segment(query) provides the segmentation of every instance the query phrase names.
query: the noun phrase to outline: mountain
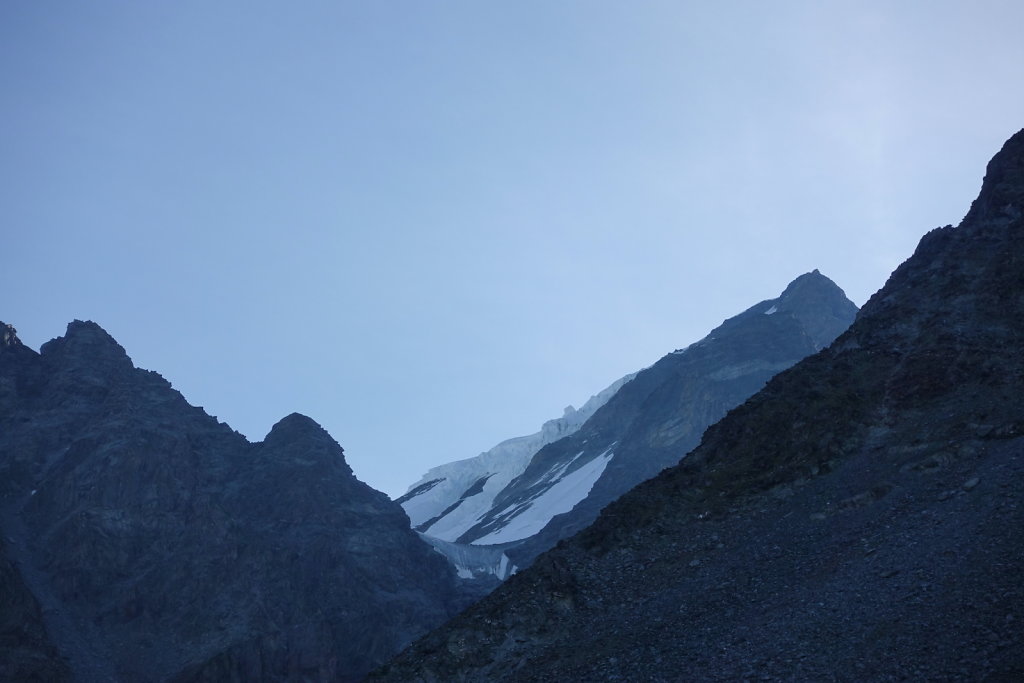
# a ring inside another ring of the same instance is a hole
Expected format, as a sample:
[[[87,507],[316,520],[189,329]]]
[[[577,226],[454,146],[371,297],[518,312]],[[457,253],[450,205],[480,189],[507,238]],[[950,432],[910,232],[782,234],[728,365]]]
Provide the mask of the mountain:
[[[600,510],[634,486],[676,463],[697,444],[705,428],[763,387],[773,375],[826,346],[852,323],[858,309],[833,282],[816,270],[796,278],[779,297],[760,302],[721,324],[701,341],[666,355],[653,365],[612,385],[588,403],[601,399],[585,422],[530,454],[523,448],[510,458],[508,445],[518,446],[523,440],[509,441],[482,456],[433,469],[400,500],[415,521],[411,508],[435,489],[455,480],[461,483],[445,501],[456,501],[417,528],[427,536],[471,546],[499,546],[502,553],[489,569],[503,579],[515,568],[526,566],[540,553],[593,522]],[[437,544],[465,574],[472,560],[486,567],[479,555],[452,556],[452,546]],[[440,502],[421,516],[434,513]],[[489,486],[497,479],[502,488]]]
[[[707,431],[701,444],[682,461],[608,506],[590,528],[546,554],[444,627],[423,638],[375,676],[392,680],[1021,680],[1024,676],[1024,433],[1024,251],[1024,134],[1023,130],[1012,137],[989,164],[980,194],[959,226],[934,229],[863,308],[854,324],[829,347],[777,376],[761,391]]]
[[[539,432],[526,436],[509,439],[475,457],[449,463],[432,468],[408,489],[407,493],[397,499],[409,516],[414,528],[432,538],[444,541],[454,541],[474,524],[476,519],[488,511],[494,499],[510,482],[524,471],[535,453],[544,446],[577,431],[592,414],[609,400],[634,375],[629,375],[618,380],[591,398],[578,410],[571,405],[566,408],[562,417],[545,422]]]
[[[5,542],[0,539],[0,641],[0,681],[71,681],[71,674],[69,668],[48,636],[39,604],[25,584],[11,559]]]
[[[95,323],[76,321],[37,353],[21,344],[12,327],[0,324],[0,494],[5,558],[0,558],[0,590],[13,598],[27,631],[18,641],[3,637],[4,658],[17,653],[24,679],[34,665],[37,680],[60,679],[62,656],[76,681],[354,680],[461,607],[455,576],[443,558],[415,535],[401,507],[355,478],[338,444],[313,420],[295,413],[278,422],[262,442],[253,443],[189,403],[158,374],[135,368],[124,350]]]

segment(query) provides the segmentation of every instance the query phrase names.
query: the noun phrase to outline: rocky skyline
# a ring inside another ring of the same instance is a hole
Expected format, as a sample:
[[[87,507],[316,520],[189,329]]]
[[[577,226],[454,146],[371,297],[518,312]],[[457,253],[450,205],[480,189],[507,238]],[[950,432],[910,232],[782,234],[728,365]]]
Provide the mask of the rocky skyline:
[[[396,498],[408,483],[404,473],[479,454],[510,434],[523,434],[666,351],[695,342],[724,317],[816,267],[834,279],[861,306],[932,225],[957,222],[979,187],[973,173],[1019,124],[1024,92],[1015,86],[1024,57],[1024,4],[1011,0],[921,3],[868,0],[856,3],[624,3],[584,0],[396,5],[368,2],[286,5],[264,2],[76,3],[57,12],[44,3],[0,3],[0,148],[0,222],[3,226],[2,315],[35,350],[75,319],[97,320],[146,368],[158,368],[188,398],[256,442],[285,413],[310,415],[342,443],[357,477]]]
[[[375,680],[547,681],[568,680],[826,680],[1015,680],[1024,675],[1024,593],[1019,578],[1024,570],[1024,419],[1018,398],[1024,391],[1024,276],[1020,246],[1024,237],[1024,135],[1023,129],[1006,142],[987,167],[981,192],[960,225],[932,229],[833,345],[771,379],[766,388],[708,430],[698,449],[607,507],[592,526],[546,554],[446,625],[424,638],[371,678]]]

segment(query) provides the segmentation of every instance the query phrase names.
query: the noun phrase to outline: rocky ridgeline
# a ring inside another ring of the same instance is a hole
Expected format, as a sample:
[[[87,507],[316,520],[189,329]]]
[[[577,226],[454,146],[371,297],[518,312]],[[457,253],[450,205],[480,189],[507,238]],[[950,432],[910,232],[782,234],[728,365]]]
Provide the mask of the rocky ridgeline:
[[[492,510],[458,540],[471,543],[499,525],[509,510],[521,509],[546,491],[552,470],[563,466],[569,474],[606,453],[609,462],[586,496],[568,512],[556,516],[532,536],[504,551],[520,567],[527,566],[539,554],[592,523],[604,507],[640,483],[677,463],[698,444],[705,429],[763,387],[776,374],[828,345],[852,323],[858,309],[836,284],[816,270],[795,278],[778,298],[760,302],[722,323],[699,342],[667,355],[635,375],[575,433],[543,448],[533,457],[527,470],[496,497]]]
[[[650,366],[617,381],[585,404],[584,408],[549,423],[537,434],[507,441],[475,458],[454,462],[432,469],[399,500],[423,536],[449,557],[461,577],[480,580],[477,588],[484,592],[511,573],[527,566],[541,553],[592,523],[602,508],[644,480],[675,464],[698,443],[705,429],[763,387],[771,377],[831,343],[854,319],[858,310],[837,285],[816,270],[794,279],[779,297],[762,301],[721,324],[699,342],[668,354]]]
[[[1013,136],[989,164],[980,195],[959,227],[934,229],[862,310],[853,326],[828,348],[775,377],[764,389],[707,431],[700,446],[673,467],[609,505],[590,528],[549,552],[482,601],[418,642],[372,677],[379,680],[981,680],[1024,680],[1024,416],[1019,403],[1024,390],[1024,139],[1024,130]]]
[[[76,680],[185,681],[258,680],[354,680],[460,608],[454,574],[443,559],[411,531],[401,507],[354,478],[339,445],[311,419],[293,414],[276,424],[263,442],[254,444],[183,399],[160,375],[135,368],[122,347],[93,322],[71,322],[65,336],[46,343],[38,354],[19,343],[12,327],[4,325],[0,359],[0,489],[6,558],[0,558],[0,587],[19,611],[3,613],[3,662],[19,679],[58,680],[70,670]],[[26,624],[20,637],[10,638],[14,617]]]

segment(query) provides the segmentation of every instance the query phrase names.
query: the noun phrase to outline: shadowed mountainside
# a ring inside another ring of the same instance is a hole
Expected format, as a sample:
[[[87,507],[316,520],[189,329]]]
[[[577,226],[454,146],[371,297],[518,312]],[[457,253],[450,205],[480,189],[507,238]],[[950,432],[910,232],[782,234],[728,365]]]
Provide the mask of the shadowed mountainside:
[[[827,349],[775,377],[766,388],[708,430],[699,446],[680,463],[607,506],[593,526],[546,554],[478,604],[419,641],[374,676],[386,680],[740,680],[746,678],[820,680],[1019,680],[1024,677],[1024,499],[1024,409],[1024,194],[1024,136],[1016,133],[989,164],[981,192],[959,227],[934,229],[862,310],[853,326]]]
[[[411,531],[402,508],[354,477],[339,445],[311,419],[293,413],[276,424],[263,442],[253,444],[185,400],[158,374],[136,369],[122,348],[94,322],[71,322],[65,336],[46,343],[38,354],[21,344],[10,326],[4,326],[0,357],[0,491],[7,550],[18,571],[0,571],[5,596],[24,582],[39,603],[52,647],[67,660],[76,680],[354,680],[427,629],[446,620],[459,606],[454,575],[443,559]],[[59,664],[42,662],[37,677],[58,678]],[[27,627],[34,643],[40,620],[33,616]],[[24,614],[34,615],[26,597]]]

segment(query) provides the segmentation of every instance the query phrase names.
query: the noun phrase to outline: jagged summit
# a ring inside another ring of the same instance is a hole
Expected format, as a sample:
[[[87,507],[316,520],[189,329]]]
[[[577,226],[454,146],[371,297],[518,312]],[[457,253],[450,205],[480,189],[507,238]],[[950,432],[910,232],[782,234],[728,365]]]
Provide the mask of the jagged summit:
[[[87,341],[115,345],[121,348],[114,338],[102,327],[97,323],[90,320],[80,320],[76,319],[68,323],[64,337],[66,340]]]
[[[264,442],[276,439],[310,438],[317,440],[328,439],[337,445],[329,434],[319,423],[307,416],[296,412],[286,416],[273,425]]]
[[[973,203],[963,222],[968,225],[991,219],[1016,220],[1024,213],[1024,128],[1009,138],[1000,150],[991,160],[987,166],[979,196]]]
[[[738,340],[743,337],[735,337],[744,328],[748,335],[770,337],[773,329],[785,324],[783,320],[792,319],[800,326],[815,351],[825,347],[847,328],[857,313],[857,308],[846,296],[843,290],[830,279],[816,270],[795,278],[777,298],[765,300],[726,320],[703,339],[684,350],[688,352],[706,353],[712,349],[708,346],[712,341],[728,335]],[[747,352],[754,353],[756,347],[749,347]]]
[[[344,456],[344,450],[324,428],[312,419],[299,413],[292,413],[276,423],[263,441],[259,445],[259,452],[273,454],[275,458],[282,458],[286,461],[310,464],[318,462],[329,467],[340,468],[352,482],[357,481]]]
[[[775,305],[780,313],[788,313],[794,315],[805,328],[819,349],[826,346],[848,327],[851,321],[857,314],[857,308],[846,296],[844,291],[833,281],[815,269],[794,279],[781,294]]]
[[[12,325],[4,323],[0,320],[0,348],[16,346],[22,346],[23,344],[17,336],[17,331]]]
[[[57,354],[78,357],[84,361],[103,360],[131,364],[131,360],[123,347],[97,323],[90,321],[74,320],[67,325],[65,335],[51,340],[43,344],[40,350],[41,355],[46,356]]]
[[[452,568],[411,530],[401,507],[354,477],[337,442],[311,418],[293,413],[276,423],[263,442],[253,443],[189,403],[156,373],[134,368],[123,348],[97,324],[75,320],[64,335],[45,344],[41,353],[0,345],[0,539],[0,594],[19,597],[18,576],[40,604],[11,612],[52,641],[43,644],[67,659],[75,680],[353,680],[464,604]],[[0,637],[0,679],[10,652],[7,637]],[[13,327],[0,327],[6,345],[13,343]],[[17,680],[55,680],[51,674],[37,673]],[[25,650],[39,645],[18,634]]]
[[[842,289],[833,281],[815,268],[812,272],[802,274],[789,283],[779,298],[780,303],[794,302],[811,294],[817,294],[821,296],[829,296],[842,300],[846,298]]]
[[[0,363],[15,362],[15,359],[28,358],[33,358],[37,356],[36,352],[25,346],[17,336],[17,332],[13,325],[0,322]]]

